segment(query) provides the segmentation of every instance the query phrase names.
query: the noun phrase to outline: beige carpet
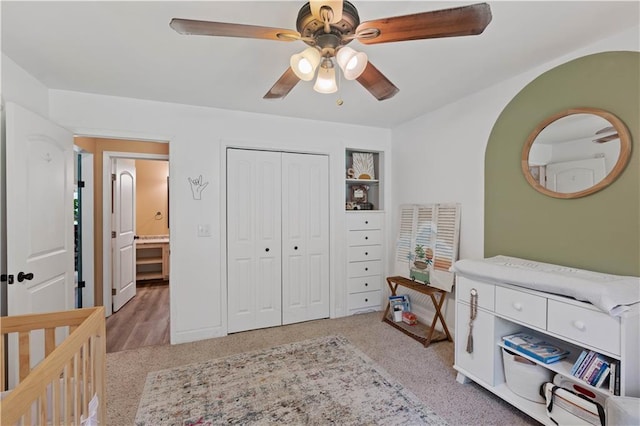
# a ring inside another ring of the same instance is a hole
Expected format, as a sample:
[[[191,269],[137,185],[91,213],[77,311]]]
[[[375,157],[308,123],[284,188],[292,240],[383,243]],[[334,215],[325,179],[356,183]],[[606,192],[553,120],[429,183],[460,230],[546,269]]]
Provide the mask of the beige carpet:
[[[461,385],[455,381],[456,373],[453,367],[453,343],[439,342],[425,348],[419,343],[380,321],[380,312],[329,320],[322,320],[233,334],[225,337],[179,345],[155,346],[107,354],[107,425],[133,425],[138,406],[147,375],[150,372],[260,349],[266,349],[280,345],[317,337],[338,334],[344,336],[440,416],[451,425],[534,425],[538,423],[475,384]]]

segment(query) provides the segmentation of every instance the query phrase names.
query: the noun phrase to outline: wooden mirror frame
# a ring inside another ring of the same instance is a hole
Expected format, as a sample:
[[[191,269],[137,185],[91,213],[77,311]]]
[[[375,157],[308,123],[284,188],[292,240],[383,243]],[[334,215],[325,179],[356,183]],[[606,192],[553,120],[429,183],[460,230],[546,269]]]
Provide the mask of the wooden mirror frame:
[[[626,167],[631,155],[631,135],[624,123],[617,117],[613,114],[601,109],[593,108],[574,108],[559,112],[542,121],[531,133],[527,139],[522,152],[521,165],[522,171],[528,183],[537,191],[541,193],[555,198],[568,199],[580,198],[594,193],[603,189],[615,181]],[[575,114],[593,114],[601,117],[608,121],[616,130],[619,136],[620,142],[620,153],[617,161],[609,174],[603,179],[591,187],[581,191],[570,193],[562,193],[550,190],[539,183],[532,175],[529,168],[529,156],[530,150],[534,142],[541,131],[551,124],[560,119]]]

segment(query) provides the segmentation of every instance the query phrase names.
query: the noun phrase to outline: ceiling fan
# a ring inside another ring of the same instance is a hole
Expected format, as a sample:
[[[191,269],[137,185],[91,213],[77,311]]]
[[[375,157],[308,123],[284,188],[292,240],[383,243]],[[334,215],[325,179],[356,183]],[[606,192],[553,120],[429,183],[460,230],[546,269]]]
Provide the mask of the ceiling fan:
[[[332,93],[337,90],[334,59],[338,64],[347,80],[356,80],[375,97],[381,101],[392,97],[400,90],[374,66],[363,52],[358,52],[346,45],[355,39],[366,45],[391,42],[481,34],[492,19],[489,5],[485,3],[447,9],[379,19],[360,23],[358,12],[353,4],[345,0],[311,0],[300,8],[296,23],[297,31],[286,29],[240,24],[173,18],[169,26],[180,34],[266,39],[280,41],[293,41],[300,40],[309,45],[305,50],[291,57],[289,67],[265,95],[264,99],[284,98],[300,80],[309,81],[317,75],[314,90],[321,93]]]

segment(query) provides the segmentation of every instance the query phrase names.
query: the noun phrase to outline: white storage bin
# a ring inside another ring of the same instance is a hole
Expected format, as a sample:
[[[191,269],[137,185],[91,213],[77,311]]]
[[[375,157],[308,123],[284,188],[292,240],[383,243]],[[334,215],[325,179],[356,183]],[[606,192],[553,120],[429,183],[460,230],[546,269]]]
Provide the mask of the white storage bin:
[[[540,394],[540,388],[543,383],[551,381],[554,373],[551,371],[508,350],[502,348],[505,377],[507,386],[516,394],[528,400],[541,404],[545,402],[544,398]]]

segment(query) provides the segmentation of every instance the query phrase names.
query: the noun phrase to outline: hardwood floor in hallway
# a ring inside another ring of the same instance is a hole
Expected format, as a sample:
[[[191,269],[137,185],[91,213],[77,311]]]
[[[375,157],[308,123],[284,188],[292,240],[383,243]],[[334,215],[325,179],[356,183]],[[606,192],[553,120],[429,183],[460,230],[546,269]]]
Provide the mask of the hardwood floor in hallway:
[[[107,339],[107,353],[138,348],[143,346],[162,345],[169,344],[170,340],[169,319],[169,286],[168,281],[156,281],[137,285],[136,296],[118,311],[106,319]]]

